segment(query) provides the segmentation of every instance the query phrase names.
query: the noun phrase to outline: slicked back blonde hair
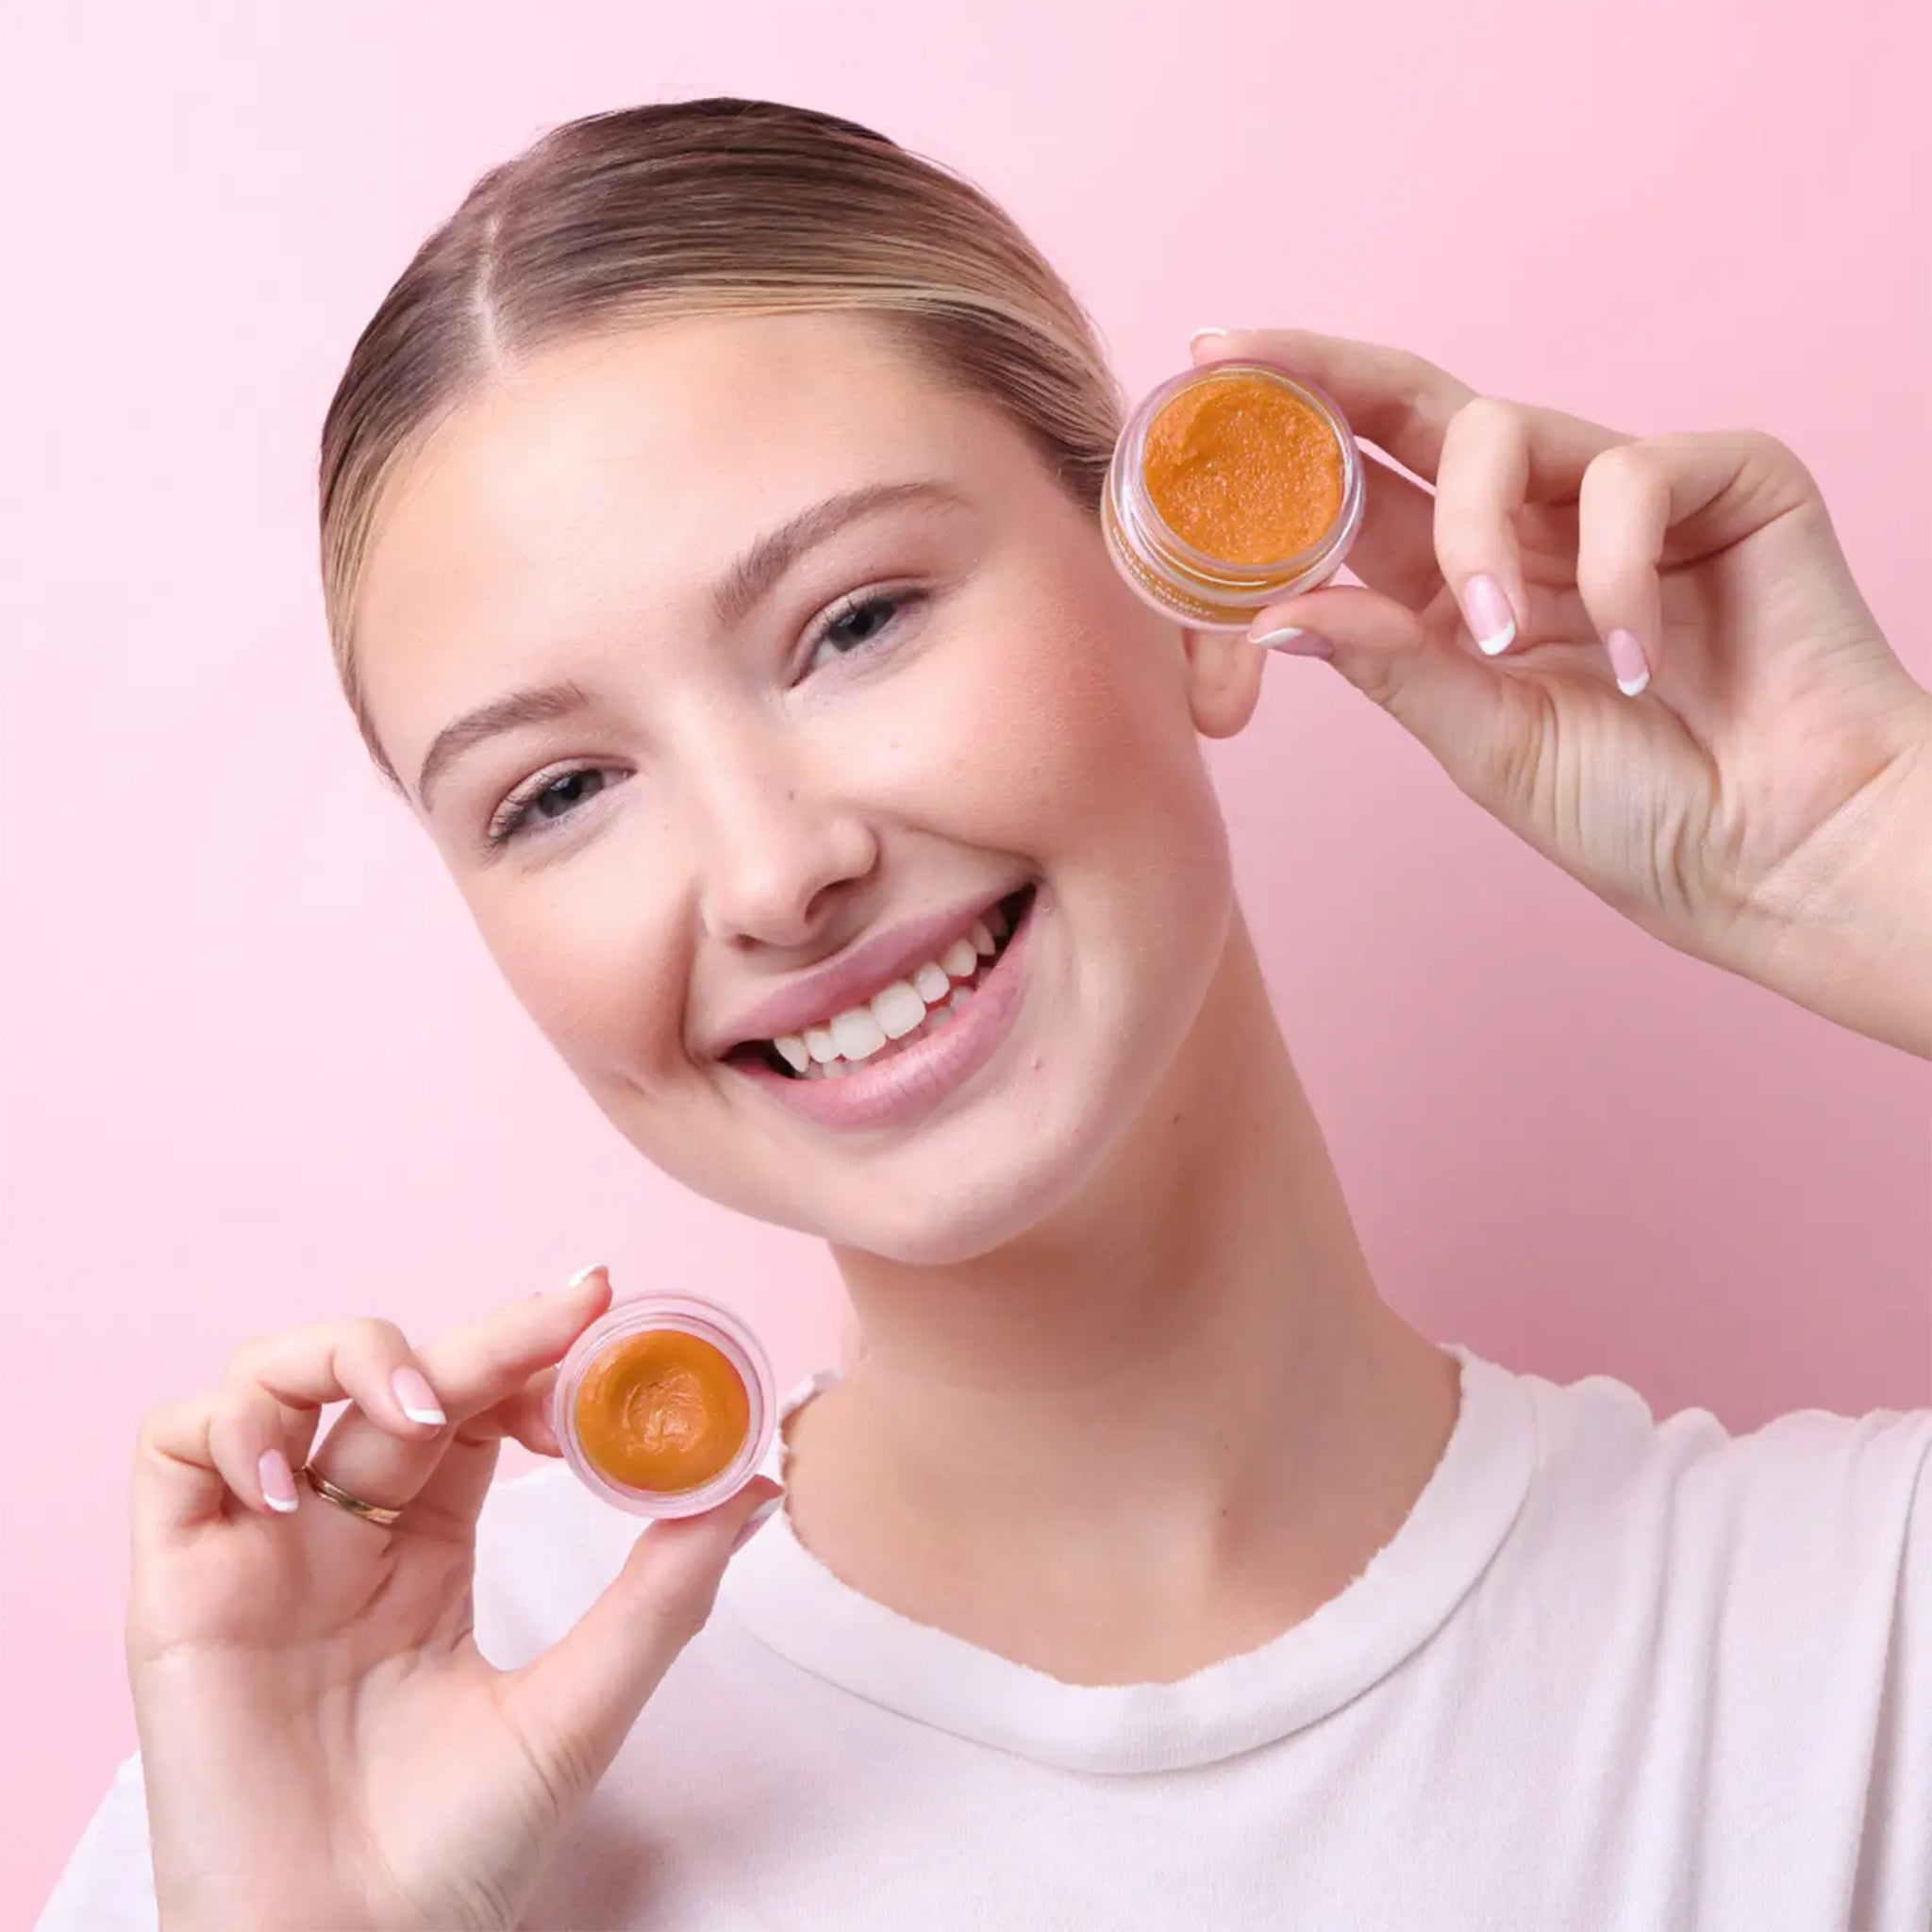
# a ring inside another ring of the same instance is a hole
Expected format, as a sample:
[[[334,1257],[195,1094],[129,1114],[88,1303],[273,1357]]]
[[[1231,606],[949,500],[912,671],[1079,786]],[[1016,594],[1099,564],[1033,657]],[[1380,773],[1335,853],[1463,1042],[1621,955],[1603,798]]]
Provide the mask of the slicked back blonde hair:
[[[854,309],[892,318],[908,347],[944,381],[993,402],[1027,434],[1073,499],[1096,511],[1120,417],[1120,399],[1088,317],[1060,278],[997,205],[964,180],[852,121],[782,104],[717,98],[599,112],[558,126],[478,179],[455,213],[421,246],[358,338],[325,419],[319,466],[322,577],[331,644],[341,684],[372,757],[390,783],[402,789],[369,719],[357,666],[353,619],[358,579],[388,482],[438,424],[487,381],[551,344],[675,317]]]

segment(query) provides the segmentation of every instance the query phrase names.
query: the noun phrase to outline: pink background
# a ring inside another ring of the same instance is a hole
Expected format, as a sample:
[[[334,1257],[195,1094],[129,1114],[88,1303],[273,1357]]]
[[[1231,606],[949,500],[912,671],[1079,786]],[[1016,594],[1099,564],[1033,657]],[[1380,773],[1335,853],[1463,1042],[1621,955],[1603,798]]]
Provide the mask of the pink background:
[[[1283,322],[1410,345],[1485,387],[1641,430],[1758,425],[1792,441],[1819,475],[1867,595],[1922,680],[1928,651],[1928,13],[1917,6],[1184,4],[763,5],[13,8],[0,35],[0,158],[14,208],[4,321],[11,459],[0,468],[5,894],[5,1858],[0,1924],[28,1924],[132,1733],[119,1653],[129,1440],[145,1405],[207,1384],[242,1336],[336,1314],[384,1311],[421,1332],[606,1257],[622,1288],[691,1283],[724,1292],[763,1326],[787,1378],[831,1355],[838,1300],[817,1251],[684,1197],[619,1144],[495,981],[429,848],[369,774],[331,681],[315,586],[311,461],[321,412],[354,335],[411,249],[479,173],[557,120],[638,99],[763,92],[852,113],[969,173],[1008,203],[1088,299],[1133,391],[1181,366],[1191,327]],[[1561,1378],[1602,1369],[1634,1381],[1661,1410],[1701,1401],[1740,1427],[1801,1404],[1854,1409],[1932,1400],[1927,1070],[1657,947],[1463,803],[1422,751],[1319,664],[1280,662],[1255,729],[1218,758],[1247,896],[1283,1013],[1388,1292],[1424,1330]]]

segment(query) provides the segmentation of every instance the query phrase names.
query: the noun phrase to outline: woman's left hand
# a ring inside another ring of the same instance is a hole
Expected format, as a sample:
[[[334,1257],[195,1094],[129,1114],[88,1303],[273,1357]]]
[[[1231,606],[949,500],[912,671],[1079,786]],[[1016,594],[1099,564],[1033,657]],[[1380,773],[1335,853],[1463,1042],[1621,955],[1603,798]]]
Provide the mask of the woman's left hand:
[[[1262,612],[1253,637],[1323,656],[1421,740],[1464,791],[1616,908],[1674,947],[1727,967],[1855,1029],[1932,1057],[1932,701],[1893,653],[1852,580],[1816,482],[1790,448],[1756,430],[1634,437],[1553,409],[1480,395],[1450,374],[1403,351],[1294,330],[1197,336],[1196,362],[1254,357],[1312,379],[1335,399],[1360,438],[1435,485],[1433,494],[1369,452],[1366,520],[1346,562],[1364,584],[1311,591]]]

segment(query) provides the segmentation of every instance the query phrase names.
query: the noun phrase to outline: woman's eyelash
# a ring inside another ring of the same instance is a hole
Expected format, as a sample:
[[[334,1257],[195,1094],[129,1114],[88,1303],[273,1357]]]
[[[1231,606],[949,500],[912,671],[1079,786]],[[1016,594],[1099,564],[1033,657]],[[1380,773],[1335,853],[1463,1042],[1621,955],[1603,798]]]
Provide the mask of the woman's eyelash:
[[[504,800],[486,829],[486,842],[492,847],[500,847],[520,836],[525,830],[541,799],[570,781],[592,776],[600,781],[586,796],[593,796],[604,788],[605,767],[578,766],[544,774]],[[569,816],[580,800],[567,801],[570,810],[550,815],[552,824]]]
[[[844,601],[827,616],[815,634],[805,675],[819,666],[821,650],[831,644],[837,657],[855,657],[877,646],[900,616],[925,593],[910,590],[866,592]],[[542,774],[504,800],[485,830],[486,845],[500,849],[529,830],[543,800],[561,787],[588,777],[600,781],[586,794],[564,800],[565,809],[547,815],[553,824],[574,814],[578,805],[604,789],[605,767],[581,765]]]
[[[821,653],[827,644],[835,646],[834,656],[852,657],[875,646],[899,615],[918,602],[924,593],[910,590],[865,592],[844,601],[828,615],[816,633],[806,667],[807,675],[821,663]],[[847,627],[872,619],[882,611],[887,614],[883,623],[860,635],[854,635]]]

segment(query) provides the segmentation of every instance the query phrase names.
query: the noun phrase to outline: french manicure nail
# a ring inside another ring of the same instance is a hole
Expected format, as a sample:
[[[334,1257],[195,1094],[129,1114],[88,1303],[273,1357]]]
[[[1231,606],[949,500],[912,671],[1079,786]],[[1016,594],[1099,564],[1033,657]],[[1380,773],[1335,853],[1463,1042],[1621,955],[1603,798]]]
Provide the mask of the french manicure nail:
[[[769,1498],[753,1510],[745,1520],[732,1546],[733,1555],[753,1538],[752,1537],[781,1507],[784,1497],[780,1494]]]
[[[1646,656],[1637,637],[1629,629],[1616,628],[1610,631],[1606,640],[1607,651],[1620,689],[1625,695],[1635,697],[1647,688],[1651,674]]]
[[[426,1379],[413,1368],[406,1365],[397,1369],[391,1376],[391,1387],[404,1412],[411,1421],[441,1426],[446,1423],[446,1417]]]
[[[1191,336],[1191,345],[1206,338],[1225,336],[1229,331],[1220,327],[1208,326],[1195,329]]]
[[[1516,635],[1516,619],[1504,589],[1494,576],[1484,574],[1470,577],[1462,591],[1462,607],[1467,624],[1483,655],[1494,657],[1507,649]]]
[[[558,1288],[549,1291],[558,1296],[569,1295],[579,1288],[605,1264],[593,1263],[579,1269]]]
[[[258,1458],[258,1473],[264,1499],[272,1508],[281,1513],[291,1513],[298,1507],[298,1497],[291,1471],[283,1451],[273,1447]]]
[[[1336,648],[1328,639],[1315,632],[1294,627],[1284,627],[1252,637],[1252,641],[1260,647],[1277,650],[1285,654],[1332,659]]]

